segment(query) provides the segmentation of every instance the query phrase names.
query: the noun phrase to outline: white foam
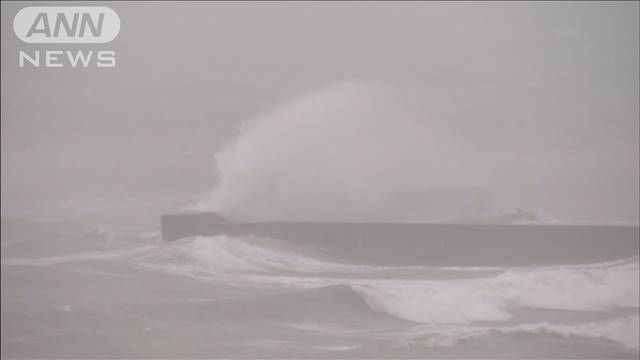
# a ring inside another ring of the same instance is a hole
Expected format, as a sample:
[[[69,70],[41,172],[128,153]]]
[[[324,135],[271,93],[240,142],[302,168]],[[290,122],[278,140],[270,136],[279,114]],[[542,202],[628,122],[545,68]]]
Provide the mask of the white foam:
[[[140,264],[168,271],[199,276],[208,275],[214,276],[226,273],[282,271],[290,271],[306,273],[327,272],[356,272],[375,271],[377,267],[341,264],[323,261],[289,251],[277,250],[252,244],[240,238],[232,238],[222,235],[222,236],[190,238],[164,245],[138,258]]]
[[[192,238],[161,245],[134,257],[136,263],[149,269],[199,278],[229,281],[246,286],[279,286],[299,288],[309,288],[333,285],[346,285],[352,287],[372,309],[415,322],[461,324],[483,321],[503,321],[511,319],[511,309],[526,308],[586,311],[597,311],[623,307],[638,308],[640,299],[639,280],[640,274],[638,257],[596,264],[513,268],[491,268],[483,277],[465,278],[453,278],[444,280],[379,278],[379,272],[398,267],[373,267],[333,263],[286,250],[257,245],[255,240],[218,236]],[[471,267],[457,267],[458,271],[482,271],[490,269]],[[412,270],[443,270],[448,268],[425,268]],[[359,273],[355,278],[351,273]]]
[[[411,284],[405,283],[387,285],[375,284],[365,284],[353,285],[353,289],[363,297],[365,301],[373,310],[382,312],[411,321],[427,323],[466,323],[476,321],[500,321],[509,319],[510,315],[498,304],[486,294],[479,291],[475,291],[466,284],[451,282],[416,282]]]
[[[623,318],[611,319],[574,325],[560,324],[554,324],[546,322],[508,326],[433,326],[417,329],[414,334],[398,342],[395,346],[450,347],[464,340],[488,336],[495,334],[525,334],[542,335],[546,334],[564,337],[571,337],[601,339],[625,346],[630,349],[639,350],[639,327],[640,319],[637,315]]]
[[[466,323],[478,321],[503,321],[511,318],[509,312],[510,308],[532,308],[566,310],[592,311],[603,310],[619,307],[638,307],[640,301],[638,260],[631,262],[625,262],[615,265],[595,264],[591,266],[524,269],[508,270],[496,276],[483,278],[437,281],[422,280],[410,281],[362,281],[352,284],[355,291],[362,295],[367,304],[375,310],[384,312],[407,320],[426,323]]]
[[[334,351],[338,352],[347,351],[351,351],[356,350],[362,348],[362,346],[360,345],[344,344],[339,344],[335,345],[320,345],[312,346],[312,349],[328,351]]]

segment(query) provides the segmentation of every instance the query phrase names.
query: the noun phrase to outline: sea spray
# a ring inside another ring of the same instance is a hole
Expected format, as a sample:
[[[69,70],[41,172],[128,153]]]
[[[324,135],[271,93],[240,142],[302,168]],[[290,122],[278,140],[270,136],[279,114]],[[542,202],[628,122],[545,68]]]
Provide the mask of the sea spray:
[[[252,119],[245,124],[239,136],[215,157],[220,180],[210,196],[192,208],[199,210],[209,210],[224,214],[232,218],[259,221],[279,220],[372,221],[449,220],[488,212],[491,200],[482,186],[491,183],[494,161],[483,160],[481,151],[471,148],[452,133],[451,128],[415,110],[393,89],[368,83],[344,82],[327,88],[286,105],[269,115]],[[458,166],[464,159],[465,167]]]

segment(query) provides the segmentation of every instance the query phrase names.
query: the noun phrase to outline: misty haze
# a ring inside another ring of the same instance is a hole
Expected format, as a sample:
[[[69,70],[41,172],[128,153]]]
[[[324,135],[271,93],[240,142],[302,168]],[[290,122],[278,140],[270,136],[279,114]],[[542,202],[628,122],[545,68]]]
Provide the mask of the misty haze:
[[[640,7],[638,2],[398,2],[100,2],[119,16],[119,33],[111,26],[113,41],[93,44],[41,44],[22,41],[13,18],[26,6],[78,6],[64,2],[34,3],[3,2],[1,36],[2,358],[639,358],[640,263],[639,259],[640,185]],[[51,54],[62,51],[60,68],[25,60],[20,54]],[[66,59],[64,53],[100,56],[84,63]]]

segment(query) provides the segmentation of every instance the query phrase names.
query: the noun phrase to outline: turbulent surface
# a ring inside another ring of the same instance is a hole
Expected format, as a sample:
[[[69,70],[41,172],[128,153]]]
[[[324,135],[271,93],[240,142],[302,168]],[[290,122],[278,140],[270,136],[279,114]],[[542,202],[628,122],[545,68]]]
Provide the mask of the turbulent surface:
[[[636,256],[611,262],[549,266],[487,267],[380,266],[376,264],[342,263],[277,239],[220,236],[191,238],[169,243],[161,243],[158,232],[126,235],[68,225],[46,225],[3,219],[2,254],[2,358],[141,357],[153,358],[240,357],[422,358],[426,357],[559,358],[637,358],[639,354],[639,260]]]

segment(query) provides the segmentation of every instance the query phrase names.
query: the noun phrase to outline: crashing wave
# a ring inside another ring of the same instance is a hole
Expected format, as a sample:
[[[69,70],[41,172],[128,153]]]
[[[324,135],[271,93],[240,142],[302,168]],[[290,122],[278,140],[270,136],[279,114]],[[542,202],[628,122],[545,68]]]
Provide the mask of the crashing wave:
[[[407,320],[426,323],[467,323],[479,321],[504,321],[512,318],[508,311],[513,308],[529,308],[586,311],[597,311],[620,307],[638,308],[640,300],[639,289],[639,264],[637,260],[614,265],[595,264],[591,266],[559,267],[508,270],[494,277],[438,281],[432,280],[381,282],[372,281],[355,284],[354,288],[374,310],[382,311]]]
[[[137,259],[142,265],[161,267],[187,274],[206,274],[213,275],[221,273],[288,271],[308,273],[327,272],[354,272],[371,271],[379,268],[370,266],[341,264],[324,261],[283,249],[277,249],[252,244],[249,240],[268,240],[250,237],[244,239],[222,235],[211,237],[199,237],[189,238],[163,245]]]
[[[395,345],[399,347],[412,346],[437,347],[451,347],[462,341],[499,334],[507,335],[518,334],[541,335],[553,335],[565,338],[583,338],[600,339],[622,345],[630,349],[638,350],[640,338],[639,329],[640,318],[636,316],[584,323],[575,325],[559,324],[554,324],[546,322],[508,326],[493,326],[489,327],[475,326],[453,327],[435,327],[423,328],[408,338],[400,341]]]

